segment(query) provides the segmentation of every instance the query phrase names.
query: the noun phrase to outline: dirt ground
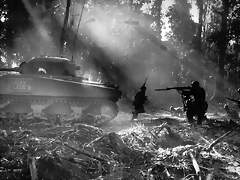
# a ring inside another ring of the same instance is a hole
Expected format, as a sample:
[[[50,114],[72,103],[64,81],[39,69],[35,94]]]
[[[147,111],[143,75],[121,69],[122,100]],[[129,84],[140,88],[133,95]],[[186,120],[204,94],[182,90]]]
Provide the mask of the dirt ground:
[[[135,180],[186,179],[240,179],[240,145],[239,140],[240,136],[237,124],[231,124],[223,113],[208,113],[208,120],[201,125],[190,125],[186,120],[185,116],[162,111],[150,114],[140,114],[137,121],[131,121],[131,113],[121,111],[116,118],[104,126],[96,127],[89,125],[80,123],[70,124],[66,122],[53,127],[44,120],[40,123],[39,119],[31,118],[15,122],[15,126],[7,126],[8,123],[1,121],[0,149],[0,179],[32,179],[30,180],[43,179],[51,180],[60,179],[103,179],[109,180],[114,179]]]

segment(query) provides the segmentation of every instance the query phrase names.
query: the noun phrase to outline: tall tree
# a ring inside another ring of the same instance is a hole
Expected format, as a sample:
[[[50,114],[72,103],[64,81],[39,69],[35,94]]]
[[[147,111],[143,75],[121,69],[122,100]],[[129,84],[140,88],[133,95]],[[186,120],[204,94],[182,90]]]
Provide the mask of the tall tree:
[[[4,50],[6,47],[6,24],[7,16],[6,18],[7,13],[6,0],[4,0],[0,2],[0,33],[1,31],[0,38],[0,67],[2,64],[1,58],[4,56],[5,52]]]
[[[219,45],[219,59],[218,63],[219,67],[219,75],[217,79],[217,90],[218,88],[217,96],[222,96],[222,94],[224,91],[224,86],[223,82],[224,76],[224,69],[226,54],[228,43],[229,42],[228,35],[228,18],[230,10],[230,0],[222,0],[222,12],[220,13],[221,19],[220,32]]]
[[[204,5],[203,0],[197,0],[197,4],[199,11],[198,21],[199,21],[197,26],[196,41],[197,41],[196,44],[197,45],[196,48],[199,49],[197,50],[201,52],[202,48],[202,37],[203,21],[204,9]]]
[[[189,4],[187,0],[182,0],[180,1],[175,1],[175,3],[169,8],[169,12],[167,13],[167,17],[169,17],[170,26],[172,31],[172,33],[170,36],[170,38],[182,46],[189,44],[192,40],[194,33],[195,35],[196,26],[194,22],[191,18],[190,9],[191,5]]]
[[[229,82],[230,78],[235,80],[231,82],[236,82],[236,87],[239,77],[235,76],[240,73],[238,72],[239,66],[237,62],[239,58],[238,54],[239,50],[238,51],[239,35],[239,20],[240,16],[239,9],[240,9],[239,4],[239,0],[235,1],[229,0],[217,0],[211,3],[211,10],[209,16],[211,20],[208,25],[208,36],[207,43],[210,44],[209,49],[211,54],[215,54],[215,57],[218,69],[217,82],[217,87],[218,93],[217,91],[216,97],[221,97],[223,93],[227,93],[224,90],[235,85],[230,83]],[[234,75],[233,79],[230,74]],[[214,51],[215,49],[215,53],[211,53]]]
[[[62,55],[63,53],[64,46],[65,36],[66,32],[65,32],[67,28],[68,22],[70,11],[71,0],[67,0],[66,8],[65,13],[64,21],[61,34],[60,39],[59,54]]]
[[[32,24],[30,21],[29,14],[26,9],[22,1],[8,0],[6,2],[5,0],[7,11],[7,21],[5,22],[6,32],[6,43],[8,48],[14,47],[13,46],[13,42],[16,37],[17,36],[22,32],[26,30],[30,26],[32,26]]]

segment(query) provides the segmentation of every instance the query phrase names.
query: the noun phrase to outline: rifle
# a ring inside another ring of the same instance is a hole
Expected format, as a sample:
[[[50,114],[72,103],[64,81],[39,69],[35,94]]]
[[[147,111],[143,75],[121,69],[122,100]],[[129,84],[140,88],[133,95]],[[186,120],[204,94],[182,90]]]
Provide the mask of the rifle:
[[[149,77],[146,77],[145,80],[140,89],[145,87],[146,89],[146,85],[148,78]]]
[[[192,87],[186,86],[182,87],[174,87],[159,89],[155,89],[155,91],[162,91],[176,89],[174,90],[180,91],[189,90],[189,93],[191,88]],[[190,98],[188,97],[190,96],[185,94],[185,96],[183,93],[180,93],[181,95],[183,106],[185,112],[187,107],[186,100],[186,99]]]
[[[233,102],[240,104],[240,100],[233,99],[228,97],[225,98]]]
[[[183,86],[185,87],[175,87],[165,88],[159,89],[155,89],[155,91],[163,91],[175,89],[176,90],[189,90],[192,88],[188,86]]]

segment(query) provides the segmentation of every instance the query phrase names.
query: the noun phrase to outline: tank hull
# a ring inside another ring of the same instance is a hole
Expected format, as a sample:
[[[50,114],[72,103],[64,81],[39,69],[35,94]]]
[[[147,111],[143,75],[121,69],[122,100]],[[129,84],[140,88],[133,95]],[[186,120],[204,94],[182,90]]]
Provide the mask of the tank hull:
[[[6,113],[27,114],[32,113],[36,115],[71,116],[79,116],[83,117],[83,115],[91,114],[94,116],[108,116],[108,119],[112,119],[116,116],[118,111],[116,103],[121,95],[120,91],[117,88],[105,85],[100,83],[87,81],[77,77],[56,77],[44,75],[36,75],[14,74],[9,74],[0,76],[0,113]]]
[[[78,81],[77,82],[78,78],[72,78],[64,79],[56,77],[41,76],[19,75],[7,75],[0,77],[0,95],[21,95],[42,96],[61,97],[94,98],[104,98],[109,99],[113,101],[117,101],[119,97],[119,91],[112,87],[108,87],[103,84],[87,81]]]

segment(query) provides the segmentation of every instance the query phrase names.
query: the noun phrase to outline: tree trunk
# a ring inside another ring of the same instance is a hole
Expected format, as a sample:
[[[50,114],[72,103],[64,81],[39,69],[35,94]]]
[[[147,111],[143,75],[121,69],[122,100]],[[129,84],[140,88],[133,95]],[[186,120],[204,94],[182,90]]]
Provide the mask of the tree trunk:
[[[71,0],[67,0],[67,2],[65,14],[64,21],[61,34],[60,37],[60,43],[59,54],[62,55],[63,55],[64,46],[64,42],[65,38],[66,30],[68,22],[70,10]]]
[[[199,11],[199,19],[198,17],[199,22],[197,28],[197,34],[196,32],[197,40],[196,38],[197,42],[197,49],[200,53],[202,50],[202,35],[203,19],[204,10],[203,7],[203,0],[197,0],[197,4]]]
[[[216,95],[218,99],[221,97],[223,97],[225,92],[224,91],[224,77],[225,73],[224,69],[226,53],[228,41],[228,19],[227,19],[229,12],[230,5],[229,0],[222,0],[223,7],[223,11],[221,14],[221,20],[222,18],[221,26],[221,30],[219,40],[219,56],[218,60],[219,74],[217,77],[217,95]]]

